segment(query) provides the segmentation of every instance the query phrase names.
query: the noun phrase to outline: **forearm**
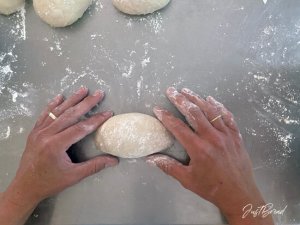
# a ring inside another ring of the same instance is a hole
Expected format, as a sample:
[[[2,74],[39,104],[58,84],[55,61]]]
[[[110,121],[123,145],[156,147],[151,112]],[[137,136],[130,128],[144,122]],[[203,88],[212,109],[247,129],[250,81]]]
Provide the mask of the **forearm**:
[[[23,190],[22,189],[14,180],[12,183],[7,189],[4,193],[1,193],[0,198],[0,224],[3,225],[23,225],[29,217],[37,205],[38,201],[32,199],[30,195]]]
[[[246,198],[240,202],[238,202],[235,204],[228,206],[225,209],[224,206],[221,210],[226,218],[229,224],[232,225],[266,225],[274,225],[273,219],[271,214],[264,214],[262,210],[260,210],[263,206],[267,205],[266,204],[259,192],[258,195],[252,198]]]

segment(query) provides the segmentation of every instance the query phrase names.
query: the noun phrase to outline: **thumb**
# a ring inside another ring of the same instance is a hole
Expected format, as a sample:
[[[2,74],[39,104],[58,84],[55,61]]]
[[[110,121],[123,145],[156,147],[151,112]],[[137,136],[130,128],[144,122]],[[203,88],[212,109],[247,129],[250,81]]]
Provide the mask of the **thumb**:
[[[186,176],[186,168],[183,164],[176,160],[172,158],[165,155],[159,154],[155,154],[157,155],[154,155],[147,157],[146,162],[152,165],[156,165],[157,166],[166,173],[166,174],[171,176],[177,180],[182,184]]]
[[[92,159],[82,163],[77,164],[76,171],[78,174],[80,180],[99,172],[100,171],[105,168],[114,166],[118,164],[118,159],[114,157],[106,156],[99,156]]]

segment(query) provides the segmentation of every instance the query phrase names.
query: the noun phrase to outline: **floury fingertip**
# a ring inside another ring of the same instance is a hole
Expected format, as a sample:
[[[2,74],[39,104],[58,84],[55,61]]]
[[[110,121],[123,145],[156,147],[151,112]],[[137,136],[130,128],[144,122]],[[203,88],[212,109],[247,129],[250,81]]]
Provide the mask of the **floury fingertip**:
[[[115,114],[111,111],[106,111],[101,114],[104,116],[109,116],[109,117],[114,115]]]
[[[191,90],[187,88],[184,88],[180,91],[182,92],[190,95],[194,95],[193,91],[191,91]]]
[[[167,167],[172,160],[172,158],[167,157],[169,156],[161,155],[153,155],[148,157],[147,156],[146,163],[147,163],[151,165],[158,166],[160,166]]]
[[[154,107],[153,111],[157,118],[161,121],[162,121],[163,113],[165,110],[157,106],[155,107]]]
[[[88,89],[86,87],[82,86],[74,93],[79,94],[84,93],[88,91]]]
[[[165,92],[169,93],[173,93],[177,92],[176,88],[174,87],[170,87],[166,89],[168,90]]]
[[[63,96],[61,95],[63,94],[58,94],[54,99],[55,102],[57,102],[61,100]]]
[[[104,96],[104,92],[101,90],[96,90],[93,95],[94,96]]]

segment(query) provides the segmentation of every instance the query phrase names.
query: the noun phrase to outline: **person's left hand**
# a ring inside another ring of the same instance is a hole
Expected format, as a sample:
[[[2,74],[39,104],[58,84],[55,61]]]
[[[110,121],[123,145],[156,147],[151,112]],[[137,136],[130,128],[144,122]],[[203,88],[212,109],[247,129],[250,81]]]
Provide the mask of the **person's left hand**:
[[[91,133],[109,118],[113,115],[112,112],[105,112],[97,114],[85,120],[79,118],[87,113],[103,99],[104,95],[103,91],[97,91],[92,95],[87,96],[89,91],[86,88],[82,87],[71,97],[64,101],[62,96],[58,95],[52,102],[50,102],[45,110],[41,115],[28,138],[26,148],[24,152],[15,178],[7,191],[10,195],[10,199],[18,204],[24,199],[24,195],[26,195],[26,201],[37,203],[48,197],[56,194],[86,177],[98,172],[104,168],[118,164],[118,159],[108,156],[100,156],[85,162],[74,164],[71,160],[66,152],[69,147]],[[52,112],[57,118],[51,119],[48,112]]]

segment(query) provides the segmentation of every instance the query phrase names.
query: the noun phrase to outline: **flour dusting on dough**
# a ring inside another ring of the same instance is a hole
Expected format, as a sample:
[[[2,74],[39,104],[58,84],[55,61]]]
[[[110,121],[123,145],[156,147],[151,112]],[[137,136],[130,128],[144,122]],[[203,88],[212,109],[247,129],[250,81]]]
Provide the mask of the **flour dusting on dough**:
[[[99,128],[96,135],[96,144],[98,148],[104,152],[120,157],[127,158],[137,158],[152,154],[165,149],[169,147],[173,144],[173,138],[157,119],[148,115],[137,113],[130,113],[128,114],[123,114],[112,117]]]

